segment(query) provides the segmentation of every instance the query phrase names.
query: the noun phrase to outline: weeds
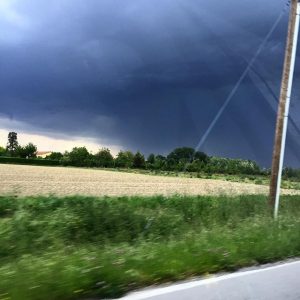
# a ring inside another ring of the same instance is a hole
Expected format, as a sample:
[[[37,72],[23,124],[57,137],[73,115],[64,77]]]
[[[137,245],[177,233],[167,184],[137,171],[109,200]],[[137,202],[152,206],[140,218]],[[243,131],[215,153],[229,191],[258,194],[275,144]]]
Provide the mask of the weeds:
[[[116,297],[136,288],[168,281],[186,279],[193,276],[225,270],[233,270],[245,266],[279,260],[300,255],[300,196],[289,196],[283,197],[279,222],[273,222],[266,204],[267,200],[265,196],[215,197],[185,197],[177,196],[168,198],[162,197],[131,197],[115,198],[69,197],[65,198],[49,197],[30,197],[24,198],[0,197],[0,299],[32,300],[39,299],[77,299],[94,296],[99,298]]]

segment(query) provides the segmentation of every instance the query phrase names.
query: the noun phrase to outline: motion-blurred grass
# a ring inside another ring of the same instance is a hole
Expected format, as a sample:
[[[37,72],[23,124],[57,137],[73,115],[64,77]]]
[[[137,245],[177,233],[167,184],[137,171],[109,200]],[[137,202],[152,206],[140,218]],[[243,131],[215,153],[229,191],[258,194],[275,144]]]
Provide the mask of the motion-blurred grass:
[[[215,197],[187,197],[175,196],[170,198],[158,197],[105,198],[75,197],[60,198],[54,197],[17,198],[13,197],[0,197],[0,299],[34,300],[39,299],[84,299],[92,296],[100,298],[116,297],[136,288],[163,282],[185,279],[194,276],[225,270],[233,270],[240,267],[273,261],[300,255],[300,196],[283,196],[280,219],[276,222],[272,221],[267,205],[267,200],[265,196]]]

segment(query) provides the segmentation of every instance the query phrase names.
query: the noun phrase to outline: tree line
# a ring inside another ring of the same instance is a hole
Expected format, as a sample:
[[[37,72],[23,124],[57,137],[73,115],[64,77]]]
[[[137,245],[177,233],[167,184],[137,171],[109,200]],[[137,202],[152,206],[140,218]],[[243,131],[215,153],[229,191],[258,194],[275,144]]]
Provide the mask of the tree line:
[[[0,156],[12,157],[27,158],[36,158],[37,148],[33,143],[28,143],[27,145],[21,146],[18,141],[17,134],[16,132],[10,132],[9,131],[7,144],[6,148],[0,146]]]
[[[196,172],[213,173],[236,174],[249,174],[253,175],[260,174],[264,172],[256,162],[249,160],[222,158],[220,157],[211,157],[204,153],[189,147],[183,147],[177,148],[172,151],[166,156],[158,154],[150,154],[147,158],[139,151],[135,153],[128,151],[120,151],[115,158],[108,148],[102,148],[95,154],[90,153],[86,147],[74,147],[71,152],[66,151],[66,153],[54,152],[45,158],[46,160],[59,161],[60,164],[66,166],[89,167],[141,169],[154,170],[184,172]],[[16,131],[8,133],[8,140],[6,148],[0,147],[0,156],[19,158],[36,158],[37,148],[34,144],[30,143],[23,146],[19,145]]]
[[[66,166],[86,167],[138,169],[143,169],[157,171],[194,172],[199,172],[211,174],[217,173],[224,174],[266,175],[270,173],[270,169],[263,169],[255,162],[250,160],[234,159],[210,156],[204,153],[189,147],[181,147],[175,149],[165,156],[158,154],[150,154],[147,158],[139,151],[135,153],[128,151],[120,151],[115,158],[108,148],[102,148],[95,154],[90,153],[86,147],[75,147],[69,152],[53,152],[44,159],[48,161],[50,166],[54,163]],[[42,159],[37,157],[37,146],[32,143],[23,146],[19,144],[16,131],[8,133],[8,139],[6,148],[0,146],[0,157],[13,159],[12,162],[16,163],[18,159]],[[300,169],[286,167],[283,171],[283,177],[287,179],[290,178],[300,180]]]
[[[55,152],[46,157],[46,159],[59,160],[63,166],[93,167],[116,168],[159,170],[163,171],[192,172],[218,173],[231,174],[249,174],[254,175],[263,173],[259,166],[254,161],[238,159],[233,159],[214,157],[210,157],[206,154],[202,152],[196,151],[192,148],[188,147],[183,147],[177,148],[170,152],[167,156],[151,154],[146,158],[140,151],[134,153],[130,151],[120,151],[115,158],[113,156],[108,148],[102,148],[95,154],[90,153],[85,147],[75,147],[72,151],[63,153]]]

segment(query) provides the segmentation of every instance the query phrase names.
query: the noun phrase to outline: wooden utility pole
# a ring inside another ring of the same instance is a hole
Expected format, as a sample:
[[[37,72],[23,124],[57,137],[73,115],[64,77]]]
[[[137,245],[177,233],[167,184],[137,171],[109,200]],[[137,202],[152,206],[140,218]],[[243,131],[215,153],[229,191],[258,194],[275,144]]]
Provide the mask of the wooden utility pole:
[[[269,203],[272,209],[274,209],[274,217],[277,218],[278,214],[280,191],[285,148],[287,128],[291,93],[294,70],[295,64],[297,43],[299,27],[300,0],[291,0],[291,5],[286,48],[284,66],[282,78],[280,97],[276,126],[275,139],[273,154],[272,169],[270,187]]]

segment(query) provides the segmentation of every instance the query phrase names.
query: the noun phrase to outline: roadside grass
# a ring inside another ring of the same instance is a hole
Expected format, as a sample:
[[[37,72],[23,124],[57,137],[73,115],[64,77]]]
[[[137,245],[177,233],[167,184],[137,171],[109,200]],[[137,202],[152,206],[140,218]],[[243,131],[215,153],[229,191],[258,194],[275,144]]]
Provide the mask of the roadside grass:
[[[51,196],[18,198],[14,197],[0,197],[0,299],[33,300],[46,299],[85,299],[92,296],[100,299],[118,297],[131,290],[155,284],[186,279],[196,276],[222,271],[230,271],[247,266],[300,256],[300,196],[282,196],[279,221],[274,222],[266,205],[267,201],[266,196],[210,197],[130,197],[114,198],[72,197],[60,198]]]

